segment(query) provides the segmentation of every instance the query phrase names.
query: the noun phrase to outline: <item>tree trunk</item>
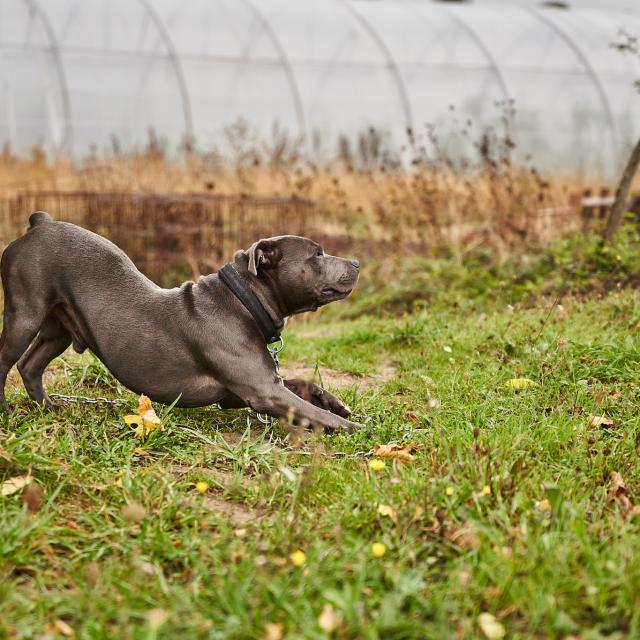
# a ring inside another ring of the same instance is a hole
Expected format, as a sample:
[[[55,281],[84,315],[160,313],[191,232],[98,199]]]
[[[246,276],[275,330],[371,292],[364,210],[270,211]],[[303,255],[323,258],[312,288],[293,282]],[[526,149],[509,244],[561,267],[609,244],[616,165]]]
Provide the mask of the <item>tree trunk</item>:
[[[617,189],[615,199],[611,209],[603,236],[605,242],[611,243],[614,235],[620,224],[627,202],[632,181],[640,165],[640,140],[638,140],[632,152]]]

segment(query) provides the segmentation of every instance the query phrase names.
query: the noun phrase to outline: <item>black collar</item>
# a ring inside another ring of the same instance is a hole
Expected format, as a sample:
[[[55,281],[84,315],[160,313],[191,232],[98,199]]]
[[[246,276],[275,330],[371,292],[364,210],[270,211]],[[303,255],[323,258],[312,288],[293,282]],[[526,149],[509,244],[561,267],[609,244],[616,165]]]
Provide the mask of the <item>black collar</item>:
[[[280,334],[271,317],[255,294],[249,288],[231,263],[228,263],[219,270],[218,275],[222,281],[240,301],[249,312],[260,329],[268,345],[280,339]]]

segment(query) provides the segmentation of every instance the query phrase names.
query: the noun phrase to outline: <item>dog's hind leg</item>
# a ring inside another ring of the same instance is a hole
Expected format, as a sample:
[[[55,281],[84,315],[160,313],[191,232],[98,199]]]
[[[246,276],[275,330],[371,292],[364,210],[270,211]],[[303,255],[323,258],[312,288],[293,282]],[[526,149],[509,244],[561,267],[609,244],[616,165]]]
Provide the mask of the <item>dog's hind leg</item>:
[[[18,362],[18,368],[29,396],[37,403],[49,407],[56,407],[50,399],[43,388],[43,373],[49,363],[56,357],[63,353],[72,341],[71,335],[56,317],[50,314],[46,319],[41,328],[38,336],[29,349]]]
[[[5,388],[7,375],[12,367],[20,358],[28,348],[31,342],[38,332],[46,316],[46,311],[39,313],[24,309],[17,310],[5,299],[4,325],[0,339],[0,407],[9,410],[5,398]]]

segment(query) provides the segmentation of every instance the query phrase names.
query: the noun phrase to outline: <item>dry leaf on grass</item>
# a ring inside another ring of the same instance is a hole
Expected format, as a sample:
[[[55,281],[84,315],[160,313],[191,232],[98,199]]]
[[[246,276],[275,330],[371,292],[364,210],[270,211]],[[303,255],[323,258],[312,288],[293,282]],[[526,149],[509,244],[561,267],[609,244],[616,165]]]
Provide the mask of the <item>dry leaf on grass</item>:
[[[33,481],[33,477],[29,474],[22,476],[13,477],[3,482],[0,486],[0,492],[2,496],[9,496],[15,494]]]
[[[614,425],[614,421],[611,419],[604,416],[597,416],[593,414],[590,414],[587,419],[589,426],[596,427],[608,427]]]
[[[44,625],[45,631],[54,635],[59,634],[69,638],[74,637],[75,633],[71,626],[61,619],[57,619],[53,622]]]
[[[397,515],[394,509],[390,505],[379,504],[377,508],[378,512],[381,516],[388,517],[395,523],[397,523]]]
[[[44,501],[42,488],[37,484],[32,482],[26,486],[22,497],[23,501],[27,506],[29,513],[37,513],[42,507]]]
[[[406,463],[413,462],[414,458],[412,452],[418,449],[418,445],[412,441],[403,446],[396,443],[382,444],[374,444],[373,449],[374,457],[391,458]]]
[[[165,609],[161,608],[154,608],[147,611],[146,616],[147,621],[148,625],[151,630],[156,631],[164,624],[168,621],[169,617],[169,613]]]
[[[121,509],[120,514],[123,519],[128,522],[133,523],[139,522],[143,520],[147,515],[147,511],[144,506],[136,502],[130,502]]]
[[[282,623],[268,623],[265,627],[265,635],[264,640],[281,640],[284,636],[284,627]]]
[[[339,620],[331,604],[325,604],[321,613],[318,619],[318,624],[320,628],[329,633],[336,629],[339,624]]]
[[[491,614],[483,611],[478,618],[478,624],[485,637],[489,640],[500,640],[505,637],[506,631],[501,623]]]
[[[616,471],[611,473],[611,480],[607,496],[609,502],[615,502],[619,506],[621,514],[625,517],[630,518],[640,514],[640,507],[633,504],[628,495],[628,490],[620,473]]]
[[[444,535],[446,540],[466,549],[474,550],[478,548],[480,544],[477,535],[475,528],[472,523],[466,523],[459,527],[451,523],[447,525]]]
[[[160,420],[152,406],[150,398],[142,394],[139,398],[139,405],[136,414],[131,414],[124,416],[124,421],[129,425],[135,428],[134,436],[137,438],[144,438],[152,431],[157,429],[164,430]]]

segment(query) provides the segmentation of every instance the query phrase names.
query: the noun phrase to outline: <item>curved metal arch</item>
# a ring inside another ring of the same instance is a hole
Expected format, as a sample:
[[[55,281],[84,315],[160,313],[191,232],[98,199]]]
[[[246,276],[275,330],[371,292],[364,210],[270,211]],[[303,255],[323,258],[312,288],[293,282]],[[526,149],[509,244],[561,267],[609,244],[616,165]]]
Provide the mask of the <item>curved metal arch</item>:
[[[152,6],[148,0],[138,0],[155,25],[167,49],[177,79],[180,92],[185,122],[186,143],[189,145],[194,141],[194,133],[192,112],[190,100],[185,77],[179,57],[169,33],[156,10]]]
[[[479,48],[487,60],[490,68],[497,80],[506,103],[509,104],[512,99],[508,89],[507,83],[502,73],[496,60],[491,52],[474,29],[464,19],[457,15],[450,8],[444,7],[451,18],[473,41]],[[506,114],[508,127],[511,129],[513,125],[510,108]]]
[[[262,12],[258,9],[253,0],[242,0],[258,20],[271,40],[281,60],[292,95],[297,119],[304,146],[307,147],[308,140],[306,126],[306,120],[302,101],[295,77],[295,73],[282,44],[277,35]]]
[[[350,0],[342,0],[348,10],[358,21],[380,50],[394,79],[400,98],[406,122],[407,129],[413,130],[413,117],[410,103],[406,89],[399,69],[383,39],[361,12],[357,10]]]
[[[540,11],[532,7],[522,7],[527,11],[543,22],[555,32],[567,45],[575,54],[582,64],[585,70],[592,80],[604,108],[610,126],[612,149],[614,158],[618,152],[619,146],[615,120],[608,97],[593,67],[580,48],[566,31],[551,19]]]
[[[58,77],[61,92],[62,102],[62,108],[64,116],[64,124],[63,139],[60,146],[67,151],[71,152],[72,148],[72,129],[71,106],[70,95],[67,81],[61,57],[59,44],[55,32],[47,14],[43,10],[39,4],[38,0],[24,0],[29,10],[34,14],[39,16],[50,43],[51,52]]]

